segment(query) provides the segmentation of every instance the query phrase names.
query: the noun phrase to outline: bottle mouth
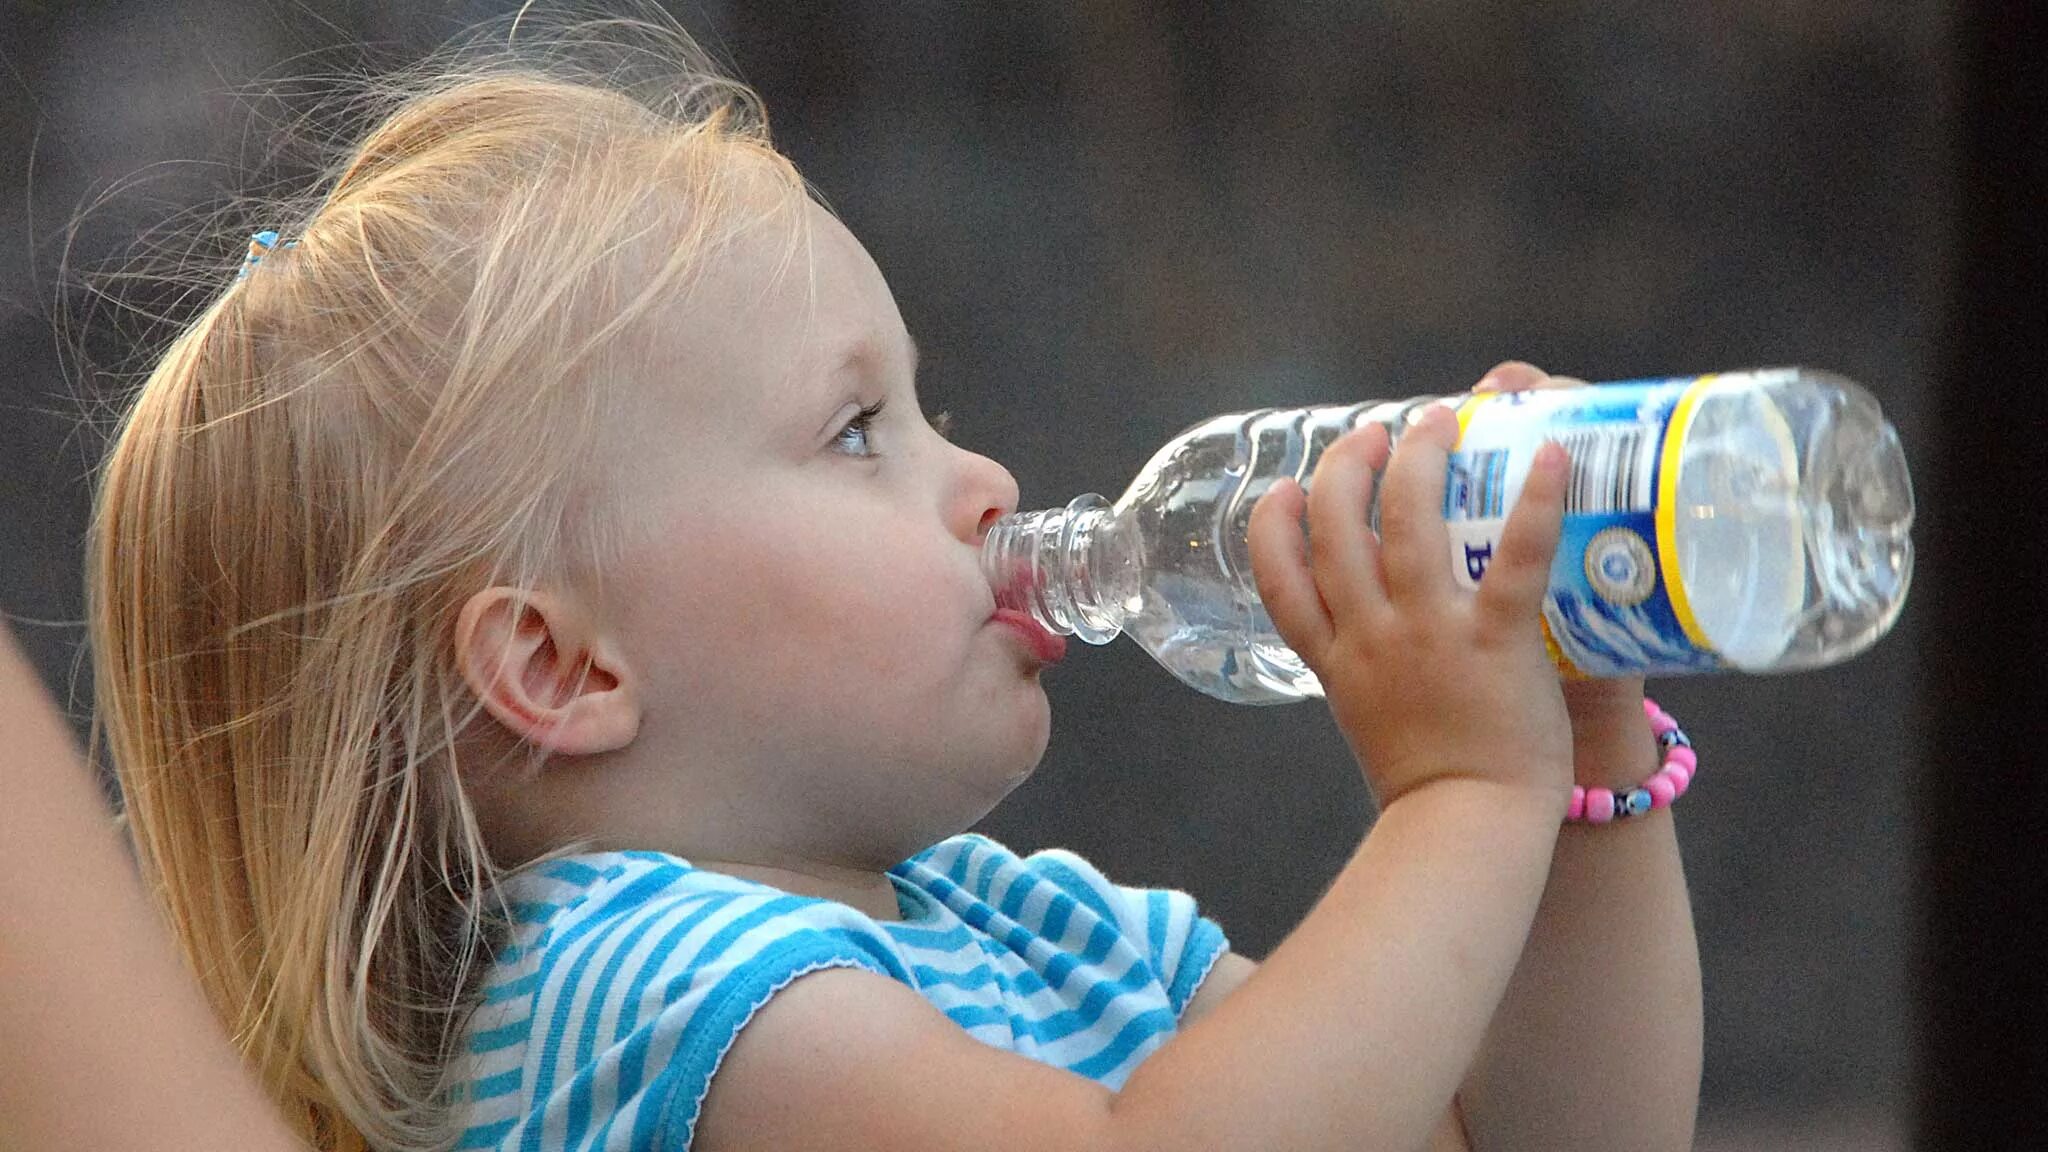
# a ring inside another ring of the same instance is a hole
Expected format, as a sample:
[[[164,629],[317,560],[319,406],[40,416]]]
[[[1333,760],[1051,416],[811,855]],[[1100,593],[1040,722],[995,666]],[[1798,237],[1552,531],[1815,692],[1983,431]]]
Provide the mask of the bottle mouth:
[[[996,609],[1030,612],[1035,590],[1033,569],[1029,561],[1029,552],[1018,547],[1019,539],[1034,532],[1036,518],[1044,513],[1015,513],[1000,519],[986,533],[980,557],[981,570],[994,595]]]
[[[1095,534],[1112,510],[1108,501],[1098,493],[1083,493],[1063,507],[1013,514],[997,521],[986,536],[981,555],[982,572],[995,595],[997,608],[1024,612],[1054,634],[1073,635],[1093,645],[1106,644],[1121,632],[1121,618],[1107,608],[1092,554]]]

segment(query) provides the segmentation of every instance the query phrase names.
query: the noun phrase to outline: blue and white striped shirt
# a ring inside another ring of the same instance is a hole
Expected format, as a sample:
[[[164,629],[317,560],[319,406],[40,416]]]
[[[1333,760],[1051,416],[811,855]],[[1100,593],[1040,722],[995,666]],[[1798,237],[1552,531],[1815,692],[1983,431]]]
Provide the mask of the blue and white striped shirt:
[[[949,838],[889,870],[904,921],[878,921],[849,906],[694,867],[676,856],[646,851],[588,853],[551,861],[506,878],[503,889],[515,918],[511,942],[486,978],[483,1002],[468,1024],[460,1113],[468,1128],[457,1147],[547,1152],[588,1149],[674,1152],[688,1147],[712,1076],[742,1027],[773,993],[804,973],[827,967],[861,967],[911,986],[977,1039],[1119,1088],[1134,1068],[1175,1033],[1181,1012],[1226,945],[1223,933],[1182,891],[1118,887],[1073,852],[1047,849],[1021,858],[988,837],[970,834]]]

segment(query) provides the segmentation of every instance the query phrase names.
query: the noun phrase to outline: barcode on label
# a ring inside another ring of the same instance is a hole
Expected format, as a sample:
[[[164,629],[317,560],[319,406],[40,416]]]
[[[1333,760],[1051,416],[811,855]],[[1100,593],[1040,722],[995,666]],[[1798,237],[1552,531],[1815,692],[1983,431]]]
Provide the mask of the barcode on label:
[[[1463,492],[1452,491],[1452,496],[1459,508],[1472,518],[1492,519],[1501,517],[1504,511],[1506,471],[1508,453],[1504,448],[1473,453],[1462,462],[1463,472],[1455,475],[1454,490],[1460,482],[1466,487]]]
[[[1654,506],[1652,456],[1657,445],[1651,429],[1637,424],[1582,429],[1557,436],[1557,441],[1569,452],[1572,465],[1565,510],[1567,514],[1634,512],[1650,511]]]

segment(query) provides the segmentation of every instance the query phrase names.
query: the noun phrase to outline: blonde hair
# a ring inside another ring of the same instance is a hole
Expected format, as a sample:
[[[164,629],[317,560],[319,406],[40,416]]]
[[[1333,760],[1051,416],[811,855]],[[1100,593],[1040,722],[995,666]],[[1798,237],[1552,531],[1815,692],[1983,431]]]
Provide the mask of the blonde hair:
[[[742,230],[782,218],[800,245],[808,187],[771,144],[757,97],[716,72],[681,30],[659,19],[578,21],[536,39],[523,11],[500,46],[480,36],[375,82],[370,100],[351,103],[375,124],[304,198],[271,201],[227,235],[215,297],[171,340],[124,414],[99,481],[89,544],[88,608],[99,730],[117,773],[140,870],[221,1021],[290,1122],[318,1149],[436,1149],[454,1143],[455,1046],[503,910],[484,907],[506,861],[492,862],[457,774],[457,741],[478,710],[453,660],[453,619],[468,593],[491,584],[594,586],[622,528],[592,448],[620,407],[621,384],[647,372],[655,309],[675,302],[710,258]],[[238,282],[242,238],[259,226],[287,236]],[[652,62],[660,84],[626,80]]]

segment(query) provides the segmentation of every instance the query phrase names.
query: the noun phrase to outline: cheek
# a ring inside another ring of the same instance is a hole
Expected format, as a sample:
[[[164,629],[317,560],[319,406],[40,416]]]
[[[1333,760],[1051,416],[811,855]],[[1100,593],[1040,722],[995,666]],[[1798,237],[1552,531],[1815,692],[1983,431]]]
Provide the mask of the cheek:
[[[929,683],[937,672],[934,653],[958,628],[960,592],[946,585],[941,562],[928,543],[913,544],[911,534],[884,521],[823,513],[815,517],[759,517],[711,526],[698,538],[712,543],[675,557],[663,598],[674,615],[658,628],[669,635],[667,645],[683,648],[700,675],[750,680],[769,695],[784,695],[771,685],[829,691],[835,696],[868,695],[891,684]],[[865,689],[847,682],[850,677],[870,682]]]
[[[951,601],[928,567],[919,568],[903,550],[892,550],[884,540],[870,538],[836,547],[815,544],[791,549],[753,574],[760,597],[757,625],[770,644],[785,648],[794,662],[809,665],[814,674],[842,673],[902,681],[929,680],[929,654],[952,611]]]

